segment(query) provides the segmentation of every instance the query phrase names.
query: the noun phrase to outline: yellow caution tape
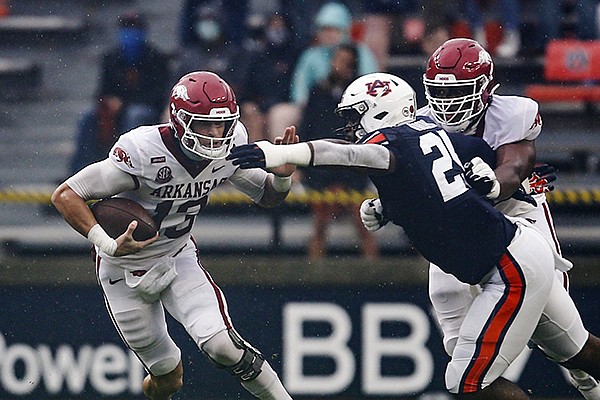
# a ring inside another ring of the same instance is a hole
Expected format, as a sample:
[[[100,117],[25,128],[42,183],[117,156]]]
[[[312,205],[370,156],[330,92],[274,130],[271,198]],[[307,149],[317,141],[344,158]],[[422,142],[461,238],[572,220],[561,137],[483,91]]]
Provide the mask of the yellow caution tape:
[[[285,202],[290,205],[302,206],[317,202],[345,205],[361,203],[364,199],[378,197],[374,191],[332,191],[328,190],[322,191],[307,190],[302,192],[290,192]],[[600,205],[600,189],[570,189],[560,190],[556,189],[546,194],[549,203],[558,206],[583,206],[588,207]],[[28,189],[18,190],[11,189],[9,190],[0,190],[0,203],[46,204],[50,204],[51,191]],[[251,200],[240,191],[218,190],[210,193],[210,205],[215,206],[230,206],[252,204]]]

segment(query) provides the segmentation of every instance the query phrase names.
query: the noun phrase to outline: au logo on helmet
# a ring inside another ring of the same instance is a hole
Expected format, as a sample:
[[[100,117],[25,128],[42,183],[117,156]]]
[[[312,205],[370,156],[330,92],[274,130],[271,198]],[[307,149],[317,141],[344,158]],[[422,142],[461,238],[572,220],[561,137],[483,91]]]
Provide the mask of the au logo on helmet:
[[[374,82],[368,83],[366,84],[367,88],[367,94],[371,96],[375,97],[379,95],[379,89],[383,90],[381,97],[385,96],[391,92],[390,86],[390,82],[388,81],[375,80]]]
[[[182,85],[178,85],[173,88],[173,93],[172,95],[173,99],[177,99],[190,100],[186,86]]]

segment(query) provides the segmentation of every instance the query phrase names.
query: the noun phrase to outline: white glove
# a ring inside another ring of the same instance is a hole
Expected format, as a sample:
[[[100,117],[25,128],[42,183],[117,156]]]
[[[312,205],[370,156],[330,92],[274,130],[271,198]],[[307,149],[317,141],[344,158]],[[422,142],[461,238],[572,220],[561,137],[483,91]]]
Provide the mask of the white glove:
[[[492,168],[484,161],[479,157],[475,157],[464,165],[465,173],[465,177],[470,186],[482,195],[491,200],[496,199],[500,194],[500,184]]]
[[[361,220],[363,224],[368,231],[372,232],[376,231],[385,225],[388,221],[383,214],[383,208],[381,202],[379,198],[373,199],[367,199],[362,202],[360,209],[360,214]]]

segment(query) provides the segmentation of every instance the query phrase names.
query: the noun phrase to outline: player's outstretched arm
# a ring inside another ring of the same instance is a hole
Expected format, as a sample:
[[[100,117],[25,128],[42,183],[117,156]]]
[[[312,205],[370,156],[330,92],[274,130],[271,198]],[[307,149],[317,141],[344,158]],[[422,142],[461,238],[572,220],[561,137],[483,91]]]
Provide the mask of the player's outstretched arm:
[[[282,146],[278,146],[266,141],[261,141],[247,145],[237,146],[232,150],[227,159],[232,161],[234,165],[239,165],[241,169],[260,168],[272,169],[287,164],[303,166],[352,168],[368,173],[380,173],[391,172],[395,166],[393,154],[384,146],[373,144],[362,144],[336,143],[326,139]]]

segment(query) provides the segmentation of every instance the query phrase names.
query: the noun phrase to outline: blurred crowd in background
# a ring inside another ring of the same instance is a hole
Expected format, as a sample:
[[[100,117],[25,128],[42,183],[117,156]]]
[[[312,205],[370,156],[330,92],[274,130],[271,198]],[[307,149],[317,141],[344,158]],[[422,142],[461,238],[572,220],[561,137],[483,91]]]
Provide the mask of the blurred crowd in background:
[[[153,21],[136,9],[127,10],[115,21],[116,45],[103,54],[95,101],[80,121],[75,135],[77,143],[68,175],[93,162],[103,159],[119,135],[137,126],[167,121],[168,91],[181,76],[191,71],[208,70],[217,73],[234,88],[241,111],[241,120],[248,129],[250,141],[275,138],[286,126],[294,124],[300,127],[301,141],[326,137],[343,124],[333,112],[344,88],[359,75],[386,70],[391,59],[406,56],[428,57],[438,46],[451,37],[471,37],[487,48],[496,60],[542,56],[550,40],[562,38],[597,40],[600,29],[600,0],[335,0],[183,0],[179,16],[176,48],[164,50],[152,43],[146,34]],[[296,184],[315,190],[364,190],[367,182],[354,176],[329,175],[304,169],[296,177]],[[316,223],[308,252],[315,260],[324,254],[325,232],[334,212],[316,204],[313,208]],[[356,210],[347,210],[355,221],[365,257],[376,258],[378,249],[360,223]],[[10,14],[9,0],[0,0],[0,16]]]

